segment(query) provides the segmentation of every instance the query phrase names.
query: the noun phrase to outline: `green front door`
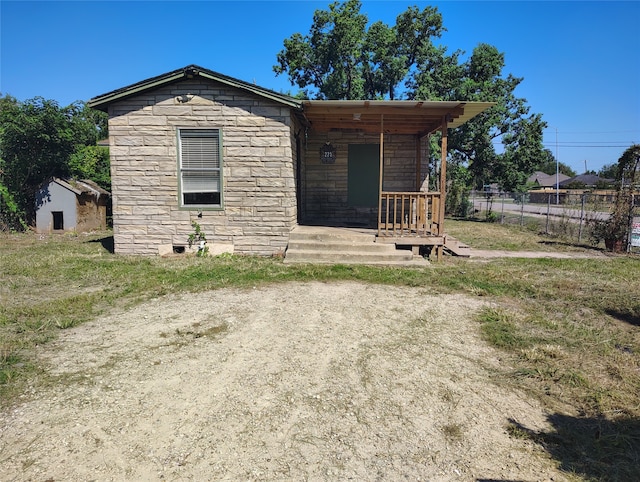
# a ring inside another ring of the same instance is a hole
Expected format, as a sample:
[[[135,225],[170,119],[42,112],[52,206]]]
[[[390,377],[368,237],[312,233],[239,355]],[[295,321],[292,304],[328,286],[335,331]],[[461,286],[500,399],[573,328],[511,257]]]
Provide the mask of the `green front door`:
[[[348,149],[348,205],[351,207],[371,207],[373,208],[378,206],[380,161],[379,144],[349,144]]]

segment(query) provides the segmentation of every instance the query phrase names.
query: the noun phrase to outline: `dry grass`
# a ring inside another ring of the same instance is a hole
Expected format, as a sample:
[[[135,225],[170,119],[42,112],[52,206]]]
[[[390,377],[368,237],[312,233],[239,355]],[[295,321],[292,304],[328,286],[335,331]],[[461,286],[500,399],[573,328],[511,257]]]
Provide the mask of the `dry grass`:
[[[375,283],[428,287],[431,293],[461,292],[490,299],[494,308],[483,312],[478,320],[486,340],[504,352],[506,363],[516,369],[503,373],[503,382],[527,391],[547,405],[554,431],[540,434],[520,425],[510,429],[515,436],[526,436],[543,445],[567,470],[594,480],[640,480],[640,300],[640,260],[633,256],[617,256],[601,259],[562,260],[544,259],[498,259],[479,264],[451,258],[423,270],[391,269],[360,266],[289,266],[276,259],[243,257],[201,258],[131,258],[112,255],[106,248],[108,236],[40,237],[28,235],[1,235],[0,251],[0,402],[12,403],[22,387],[40,373],[32,353],[35,346],[47,342],[63,329],[93,318],[113,308],[123,308],[144,300],[172,292],[209,290],[228,286],[247,287],[262,283],[302,280],[358,280]],[[561,243],[524,228],[477,222],[447,221],[447,231],[477,249],[495,249],[585,251],[591,248]],[[190,333],[168,334],[178,344],[200,336],[217,336],[195,326]],[[445,428],[453,434],[456,428]]]
[[[449,220],[445,222],[447,233],[463,241],[477,249],[495,249],[512,251],[573,252],[589,253],[594,251],[601,251],[602,246],[594,247],[585,242],[580,244],[559,236],[544,235],[544,225],[537,219],[529,219],[523,227],[518,224],[504,224],[479,221],[471,221]]]

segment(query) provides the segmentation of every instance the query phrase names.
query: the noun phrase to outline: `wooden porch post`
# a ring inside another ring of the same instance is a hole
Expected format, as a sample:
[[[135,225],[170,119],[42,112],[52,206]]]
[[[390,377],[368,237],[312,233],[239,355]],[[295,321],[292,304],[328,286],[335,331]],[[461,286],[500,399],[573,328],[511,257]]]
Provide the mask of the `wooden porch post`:
[[[445,212],[446,190],[446,164],[447,152],[448,130],[447,123],[448,125],[448,119],[446,115],[442,119],[441,132],[442,130],[441,151],[441,159],[440,182],[440,195],[441,199],[440,202],[439,225],[439,235],[444,237],[444,222]],[[443,250],[442,246],[438,246],[437,259],[441,259]]]
[[[421,139],[418,134],[416,137],[416,191],[420,191],[421,185]]]
[[[380,131],[380,137],[379,160],[379,187],[378,220],[378,236],[382,235],[381,234],[381,227],[382,205],[383,176],[384,150],[384,114],[381,114]]]

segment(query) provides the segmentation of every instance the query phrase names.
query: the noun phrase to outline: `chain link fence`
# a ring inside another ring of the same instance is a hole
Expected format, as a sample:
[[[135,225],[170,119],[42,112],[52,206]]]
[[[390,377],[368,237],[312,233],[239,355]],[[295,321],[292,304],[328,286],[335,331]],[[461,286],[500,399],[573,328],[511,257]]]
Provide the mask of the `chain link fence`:
[[[615,202],[616,193],[611,191],[582,192],[550,191],[515,193],[471,191],[466,218],[470,218],[498,223],[518,225],[578,244],[598,244],[597,224],[609,219]],[[630,234],[627,244],[627,251],[640,252],[640,194],[631,195],[632,214],[629,218],[629,230]]]

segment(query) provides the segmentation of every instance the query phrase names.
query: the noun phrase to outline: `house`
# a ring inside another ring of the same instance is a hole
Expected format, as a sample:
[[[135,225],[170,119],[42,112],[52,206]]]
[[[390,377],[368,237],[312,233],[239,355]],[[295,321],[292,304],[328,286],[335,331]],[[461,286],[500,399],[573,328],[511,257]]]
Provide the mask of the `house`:
[[[585,174],[578,175],[564,180],[561,180],[559,184],[561,188],[591,188],[612,185],[615,181],[614,179],[602,178],[594,174],[585,173]]]
[[[214,251],[267,255],[285,252],[291,231],[299,224],[342,226],[365,226],[377,228],[379,239],[416,246],[426,244],[441,247],[444,242],[444,182],[434,193],[419,190],[427,173],[429,134],[443,131],[442,179],[446,170],[447,129],[461,125],[493,104],[477,102],[387,101],[340,101],[300,100],[194,65],[190,65],[93,98],[87,105],[108,112],[112,181],[114,240],[116,253],[154,255],[182,250],[197,221]]]
[[[85,232],[106,228],[106,218],[109,193],[90,180],[81,181],[68,179],[52,178],[38,189],[36,193],[36,232],[41,233],[64,232],[68,231]]]
[[[527,184],[534,184],[541,188],[556,188],[556,183],[561,183],[570,177],[562,173],[554,174],[550,175],[539,171],[535,171],[527,180]]]

